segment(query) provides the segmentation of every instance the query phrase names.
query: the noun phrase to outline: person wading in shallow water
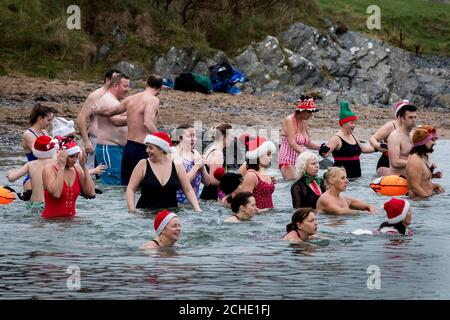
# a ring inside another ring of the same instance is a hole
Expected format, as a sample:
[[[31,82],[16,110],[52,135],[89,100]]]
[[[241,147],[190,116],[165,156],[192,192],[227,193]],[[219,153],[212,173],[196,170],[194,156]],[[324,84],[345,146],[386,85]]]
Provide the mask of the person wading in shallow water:
[[[403,100],[394,105],[395,119],[386,123],[375,132],[371,137],[369,141],[372,147],[378,151],[382,153],[379,159],[376,167],[377,175],[381,177],[381,176],[385,176],[390,174],[390,166],[388,148],[387,141],[390,134],[395,130],[401,126],[401,121],[399,117],[399,111],[405,106],[409,105],[409,101]]]
[[[343,196],[341,193],[347,190],[348,181],[345,170],[344,168],[336,167],[331,167],[324,173],[325,184],[327,189],[326,192],[321,195],[317,202],[317,213],[326,213],[339,215],[344,214],[356,213],[360,211],[368,211],[371,213],[376,213],[377,209],[372,205],[368,204],[363,201]]]
[[[318,150],[320,146],[310,141],[308,126],[308,121],[313,113],[320,111],[315,105],[314,97],[302,96],[298,101],[294,114],[292,114],[283,119],[282,124],[280,146],[278,158],[279,168],[282,175],[285,180],[291,180],[296,178],[294,165],[299,154],[307,149]]]
[[[316,238],[317,230],[318,226],[316,217],[313,208],[301,208],[296,210],[292,216],[291,223],[286,226],[286,234],[283,238],[283,240],[294,242],[301,242],[312,239]]]
[[[413,144],[406,166],[406,175],[408,184],[409,194],[410,197],[428,197],[435,193],[441,193],[445,191],[441,185],[432,182],[432,177],[441,178],[443,173],[439,172],[433,173],[436,166],[429,159],[429,154],[433,152],[433,148],[438,138],[435,128],[429,125],[418,126],[414,132],[412,140]]]
[[[326,145],[322,145],[318,153],[324,157],[326,157],[332,152],[335,167],[342,167],[346,169],[347,178],[356,178],[361,177],[361,172],[360,157],[361,153],[371,153],[376,150],[370,145],[362,144],[358,138],[353,133],[356,127],[357,115],[350,109],[348,101],[342,101],[339,103],[340,109],[339,119],[339,124],[341,128],[334,136],[330,138]]]

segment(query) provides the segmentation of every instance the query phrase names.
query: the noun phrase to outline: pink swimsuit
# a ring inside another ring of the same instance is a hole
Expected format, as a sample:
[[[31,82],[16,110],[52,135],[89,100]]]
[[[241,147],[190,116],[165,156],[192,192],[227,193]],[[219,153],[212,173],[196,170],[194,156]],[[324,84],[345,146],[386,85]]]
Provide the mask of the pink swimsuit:
[[[279,167],[280,169],[286,166],[295,166],[296,161],[299,154],[289,145],[288,138],[285,136],[281,136],[279,152],[278,159]],[[305,144],[309,142],[309,138],[302,136],[299,132],[296,135],[296,142],[301,148],[303,152],[306,149]],[[298,131],[298,120],[295,116],[296,122],[296,127]]]

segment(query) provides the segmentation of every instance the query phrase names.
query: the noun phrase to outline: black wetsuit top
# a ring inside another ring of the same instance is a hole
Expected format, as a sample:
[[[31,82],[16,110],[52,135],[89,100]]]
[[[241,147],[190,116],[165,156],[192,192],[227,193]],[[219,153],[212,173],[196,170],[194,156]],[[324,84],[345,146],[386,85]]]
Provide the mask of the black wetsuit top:
[[[141,189],[141,196],[137,204],[136,208],[148,208],[155,209],[177,207],[176,193],[181,187],[176,171],[175,166],[172,161],[172,169],[171,176],[167,182],[163,187],[154,174],[148,160],[147,161],[147,167],[145,176],[140,185]]]
[[[381,167],[385,167],[389,168],[390,166],[389,158],[387,150],[386,152],[383,152],[379,159],[377,163],[376,169],[380,168]],[[396,127],[394,122],[393,121],[392,123],[395,131]]]
[[[351,160],[338,160],[335,158],[344,157],[356,157],[361,155],[362,151],[358,143],[354,144],[350,144],[344,140],[339,136],[338,136],[341,140],[342,144],[341,148],[332,152],[334,158],[334,166],[340,167],[344,167],[346,171],[347,178],[354,178],[361,177],[361,168],[359,159]],[[355,140],[356,142],[356,138],[352,135]]]
[[[305,207],[310,207],[315,209],[319,197],[306,183],[306,177],[303,177],[298,180],[292,185],[291,189],[292,205],[294,209]],[[322,180],[320,186],[319,186],[323,194],[326,190],[323,179]]]
[[[204,186],[199,198],[203,200],[213,200],[217,201],[218,199],[219,191],[219,187],[215,185],[206,185],[208,186]],[[208,165],[205,165],[205,167],[208,173],[210,172],[210,169]],[[214,151],[218,149],[212,149],[205,158],[206,158]]]

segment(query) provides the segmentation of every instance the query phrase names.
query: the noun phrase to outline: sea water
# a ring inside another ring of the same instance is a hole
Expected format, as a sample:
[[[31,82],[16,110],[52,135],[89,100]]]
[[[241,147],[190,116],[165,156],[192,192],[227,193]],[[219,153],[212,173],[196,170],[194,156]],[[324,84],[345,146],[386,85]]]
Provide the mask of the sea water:
[[[446,193],[423,200],[410,201],[413,216],[411,228],[414,232],[413,237],[354,235],[350,232],[360,228],[375,229],[386,219],[382,206],[390,197],[376,195],[368,185],[375,177],[375,167],[380,153],[362,155],[362,178],[351,182],[345,195],[363,200],[376,206],[380,212],[375,215],[365,213],[343,216],[318,215],[319,239],[309,243],[293,244],[281,240],[293,212],[290,193],[291,182],[283,182],[275,163],[269,172],[278,178],[274,198],[275,209],[270,212],[258,215],[251,222],[239,224],[223,224],[232,211],[216,204],[201,202],[202,214],[181,208],[177,211],[182,222],[182,232],[178,247],[147,252],[138,248],[154,237],[153,225],[154,213],[128,214],[124,194],[124,188],[98,185],[103,192],[95,200],[78,199],[76,218],[47,221],[26,211],[25,203],[19,200],[0,208],[0,299],[257,299],[450,299],[450,291],[450,165],[448,159],[450,141],[438,140],[432,159],[444,174],[443,179],[434,179],[446,189]],[[22,152],[18,148],[0,151],[0,185],[8,184],[6,177],[7,169],[20,167],[24,162]],[[10,185],[20,191],[20,181]]]

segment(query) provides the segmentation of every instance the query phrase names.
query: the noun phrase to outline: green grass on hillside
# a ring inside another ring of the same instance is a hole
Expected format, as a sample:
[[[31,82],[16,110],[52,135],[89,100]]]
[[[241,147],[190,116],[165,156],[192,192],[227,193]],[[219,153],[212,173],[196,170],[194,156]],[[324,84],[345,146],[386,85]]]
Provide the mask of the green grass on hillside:
[[[152,61],[173,46],[199,50],[201,57],[211,56],[217,50],[225,51],[229,56],[233,56],[253,41],[260,41],[267,35],[277,36],[295,22],[299,21],[320,29],[325,28],[324,19],[343,22],[350,28],[384,40],[412,51],[450,55],[450,6],[425,0],[380,0],[376,1],[381,10],[381,30],[370,30],[366,29],[367,7],[374,2],[370,0],[225,0],[218,1],[198,0],[123,0],[119,1],[103,0],[92,1],[88,0],[1,0],[0,5],[0,25],[2,32],[0,39],[0,74],[23,73],[32,76],[67,78],[87,80],[97,78],[102,71],[113,64],[123,59],[143,65],[147,71]],[[66,29],[67,7],[75,3],[80,6],[82,14],[82,30],[70,30]],[[127,36],[122,44],[116,44],[110,32],[117,23]],[[95,51],[103,44],[109,45],[111,50],[106,60],[99,62],[95,60]],[[194,4],[183,15],[183,4]],[[151,29],[142,36],[142,27],[148,25]]]
[[[356,30],[387,41],[396,46],[402,47],[413,52],[420,51],[420,53],[431,53],[445,55],[450,55],[450,5],[426,0],[317,0],[323,16],[326,16],[335,21],[339,20],[346,24],[351,30]],[[367,11],[368,6],[375,4],[380,7],[381,13],[381,30],[369,30],[365,24],[369,15]]]

